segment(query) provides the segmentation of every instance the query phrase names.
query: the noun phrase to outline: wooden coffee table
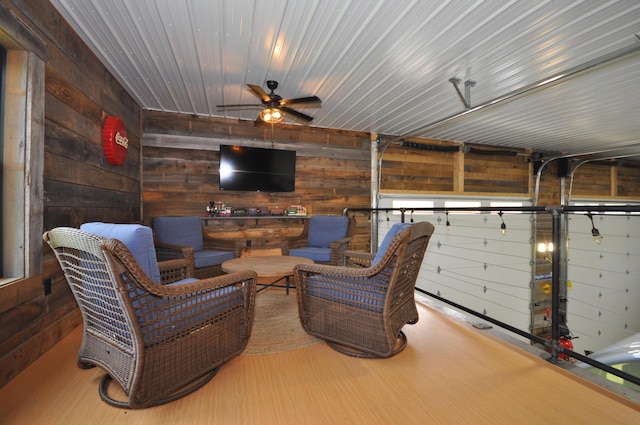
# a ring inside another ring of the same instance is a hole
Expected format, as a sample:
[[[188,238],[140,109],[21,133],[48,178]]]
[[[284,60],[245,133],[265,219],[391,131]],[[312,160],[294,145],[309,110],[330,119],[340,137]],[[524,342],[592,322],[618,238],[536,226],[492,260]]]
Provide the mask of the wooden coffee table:
[[[285,279],[286,294],[289,294],[290,282],[290,278],[293,274],[293,269],[296,264],[313,264],[314,261],[304,257],[288,256],[249,256],[230,260],[223,262],[221,267],[224,272],[229,273],[246,270],[256,271],[258,278],[271,278],[276,280],[268,284],[264,284],[264,287],[259,289],[258,292],[276,284],[283,279]]]

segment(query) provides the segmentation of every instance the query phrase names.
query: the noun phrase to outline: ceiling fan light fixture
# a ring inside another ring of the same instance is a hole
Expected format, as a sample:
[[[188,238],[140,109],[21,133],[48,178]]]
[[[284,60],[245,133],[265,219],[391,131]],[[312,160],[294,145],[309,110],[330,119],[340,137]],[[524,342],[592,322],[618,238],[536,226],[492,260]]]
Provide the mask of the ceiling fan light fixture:
[[[284,112],[277,108],[265,108],[260,114],[260,119],[266,123],[273,124],[279,123],[283,121],[285,117]]]

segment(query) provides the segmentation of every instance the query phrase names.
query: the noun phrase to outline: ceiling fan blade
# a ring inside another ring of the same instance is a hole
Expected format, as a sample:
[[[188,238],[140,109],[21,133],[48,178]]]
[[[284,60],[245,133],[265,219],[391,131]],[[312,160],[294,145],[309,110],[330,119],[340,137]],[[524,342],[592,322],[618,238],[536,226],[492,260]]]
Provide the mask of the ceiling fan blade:
[[[299,119],[303,121],[309,122],[313,120],[313,117],[310,116],[285,106],[281,106],[280,109],[284,111],[284,112],[293,116],[294,117]]]
[[[280,105],[284,106],[287,105],[300,104],[321,103],[321,99],[319,97],[315,96],[308,96],[310,97],[305,97],[289,99],[284,99],[280,101]]]
[[[262,102],[269,102],[272,100],[271,99],[267,93],[262,89],[262,87],[252,84],[247,84],[247,85],[252,91],[256,96],[262,100]]]
[[[263,105],[259,104],[225,104],[221,105],[216,105],[217,108],[221,108],[238,107],[263,107]]]

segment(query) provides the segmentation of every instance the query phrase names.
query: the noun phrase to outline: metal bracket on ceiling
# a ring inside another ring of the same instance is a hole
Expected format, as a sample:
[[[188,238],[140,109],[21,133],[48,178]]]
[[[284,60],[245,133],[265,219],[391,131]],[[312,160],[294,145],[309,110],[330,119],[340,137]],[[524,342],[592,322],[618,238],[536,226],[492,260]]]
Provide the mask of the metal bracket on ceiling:
[[[379,136],[377,137],[378,149],[383,152],[393,141],[383,141],[381,137]]]
[[[451,82],[463,103],[466,109],[467,110],[471,109],[471,87],[475,86],[476,82],[470,80],[466,80],[464,84],[465,86],[465,94],[463,95],[460,89],[459,85],[461,82],[460,78],[453,77],[449,79],[450,84]]]

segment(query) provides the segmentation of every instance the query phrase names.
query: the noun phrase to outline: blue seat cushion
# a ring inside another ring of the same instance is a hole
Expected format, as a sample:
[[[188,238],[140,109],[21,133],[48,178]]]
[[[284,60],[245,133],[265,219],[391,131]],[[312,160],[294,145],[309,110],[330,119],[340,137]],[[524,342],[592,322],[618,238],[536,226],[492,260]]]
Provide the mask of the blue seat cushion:
[[[121,241],[129,250],[138,263],[144,271],[154,282],[159,283],[161,282],[159,267],[158,266],[152,231],[149,227],[137,224],[120,224],[96,222],[83,223],[80,228],[81,230],[107,238],[112,238]]]
[[[301,257],[308,258],[316,262],[329,262],[331,258],[331,248],[309,247],[303,247],[289,250],[289,256],[296,256]]]
[[[199,281],[201,279],[195,278],[186,278],[181,280],[167,284],[167,286],[175,286],[188,283]]]
[[[344,216],[312,216],[310,219],[308,233],[308,246],[324,248],[330,247],[333,241],[341,239],[345,237],[348,231],[349,221],[348,217]]]
[[[199,268],[219,265],[228,260],[234,259],[235,257],[234,253],[226,251],[204,250],[194,251],[194,264],[195,268]]]
[[[202,223],[200,217],[194,216],[188,216],[186,217],[158,217],[154,219],[154,229],[157,240],[163,243],[179,245],[184,245],[193,247],[195,252],[203,249]]]
[[[372,266],[375,266],[382,258],[388,249],[390,244],[394,238],[400,231],[406,229],[412,225],[409,223],[396,223],[388,231],[379,247],[373,260],[372,261]]]

